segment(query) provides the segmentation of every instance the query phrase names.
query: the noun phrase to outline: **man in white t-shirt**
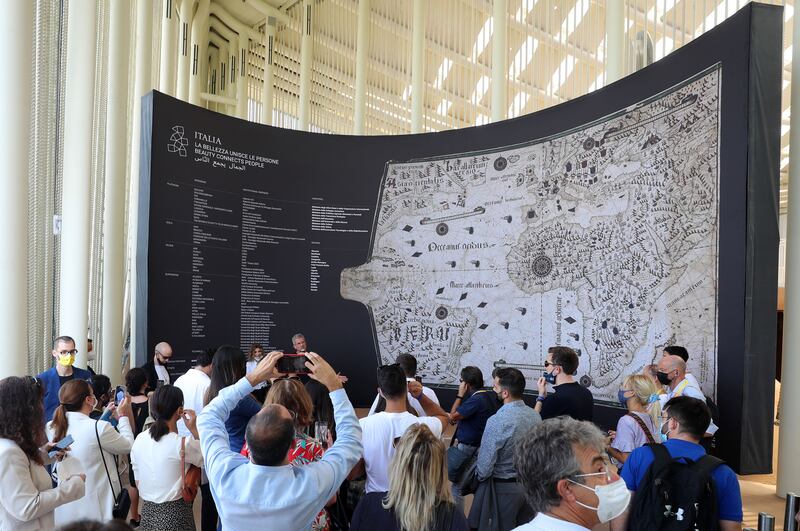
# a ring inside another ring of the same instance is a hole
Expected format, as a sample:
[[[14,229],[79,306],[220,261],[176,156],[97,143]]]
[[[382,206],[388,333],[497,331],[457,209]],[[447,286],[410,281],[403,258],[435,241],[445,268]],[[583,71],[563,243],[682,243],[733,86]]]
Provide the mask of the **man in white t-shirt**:
[[[410,354],[400,354],[395,360],[404,372],[407,382],[416,381],[417,371],[417,362],[415,357]],[[407,395],[408,405],[416,411],[418,416],[426,416],[424,409],[418,400],[414,398],[410,392]],[[375,414],[378,410],[383,411],[384,401],[378,393],[375,398],[369,411],[368,416]],[[440,404],[437,396],[433,390],[425,386],[422,386],[422,393],[438,406]]]
[[[193,410],[198,415],[203,410],[205,394],[210,384],[210,377],[212,369],[212,363],[214,351],[205,351],[198,356],[196,366],[190,369],[176,380],[174,385],[183,391],[184,405],[185,409]],[[192,436],[190,432],[186,427],[182,419],[178,420],[178,429],[179,435],[186,437]]]
[[[367,477],[365,492],[388,492],[389,485],[388,470],[396,442],[410,426],[419,423],[427,425],[436,436],[440,437],[448,419],[446,412],[423,393],[421,384],[415,381],[407,382],[405,374],[398,364],[379,367],[378,374],[379,394],[386,400],[386,410],[361,419],[363,448],[363,459],[355,468],[350,477],[359,477],[365,470]],[[409,391],[416,397],[426,415],[417,417],[407,411],[407,395]]]

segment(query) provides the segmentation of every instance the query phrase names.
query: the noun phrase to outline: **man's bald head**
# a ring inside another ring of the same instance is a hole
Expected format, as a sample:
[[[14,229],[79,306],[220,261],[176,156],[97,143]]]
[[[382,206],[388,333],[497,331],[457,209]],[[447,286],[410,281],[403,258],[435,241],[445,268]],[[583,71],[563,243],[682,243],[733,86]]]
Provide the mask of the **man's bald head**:
[[[674,355],[670,355],[662,357],[658,364],[658,371],[669,374],[671,381],[676,375],[681,381],[686,374],[686,363],[681,357]],[[674,374],[676,370],[678,374]]]
[[[162,365],[165,365],[167,361],[171,358],[173,353],[172,348],[167,342],[159,342],[154,349],[154,357],[157,362]]]
[[[265,405],[261,411],[250,419],[246,428],[245,439],[248,445],[251,458],[254,464],[265,466],[277,466],[285,464],[288,453],[295,435],[294,424],[292,416],[284,406],[277,404]]]

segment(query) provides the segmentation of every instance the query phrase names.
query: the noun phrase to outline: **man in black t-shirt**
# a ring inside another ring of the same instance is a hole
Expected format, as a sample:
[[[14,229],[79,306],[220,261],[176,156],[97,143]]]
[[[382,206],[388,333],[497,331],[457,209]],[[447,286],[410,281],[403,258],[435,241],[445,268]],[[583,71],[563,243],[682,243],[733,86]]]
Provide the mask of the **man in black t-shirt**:
[[[546,359],[544,375],[537,382],[539,395],[534,409],[545,419],[563,415],[567,415],[577,420],[593,421],[593,398],[591,392],[574,380],[573,375],[576,374],[579,362],[576,352],[568,347],[555,346],[549,348]],[[554,393],[548,396],[547,389],[548,382],[554,386]]]

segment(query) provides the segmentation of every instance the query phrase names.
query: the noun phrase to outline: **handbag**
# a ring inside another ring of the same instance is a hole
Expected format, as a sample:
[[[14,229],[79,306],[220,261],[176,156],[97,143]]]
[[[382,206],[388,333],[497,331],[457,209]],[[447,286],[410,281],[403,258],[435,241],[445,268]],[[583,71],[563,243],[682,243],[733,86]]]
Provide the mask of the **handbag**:
[[[477,465],[478,451],[476,450],[463,467],[463,472],[458,483],[458,488],[462,496],[476,493],[479,483],[477,472]]]
[[[184,501],[188,503],[192,503],[197,495],[201,478],[201,469],[194,465],[190,464],[187,472],[185,464],[185,437],[181,437],[181,449],[180,453],[181,461],[182,479],[183,483],[181,493]]]
[[[114,500],[112,515],[114,519],[119,519],[126,520],[131,506],[131,501],[129,493],[127,489],[121,488],[119,495],[115,495],[111,479],[100,440],[98,428],[99,419],[95,424],[95,431],[101,456]],[[120,484],[123,484],[119,473],[119,469],[115,457],[114,462]]]

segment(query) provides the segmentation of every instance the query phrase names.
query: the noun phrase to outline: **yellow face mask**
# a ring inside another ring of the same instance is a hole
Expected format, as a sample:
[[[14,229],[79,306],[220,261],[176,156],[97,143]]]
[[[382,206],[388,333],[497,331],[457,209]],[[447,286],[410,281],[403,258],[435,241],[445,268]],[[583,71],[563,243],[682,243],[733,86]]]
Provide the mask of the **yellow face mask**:
[[[71,366],[73,365],[75,360],[75,356],[70,354],[66,354],[68,355],[59,355],[57,360],[59,365],[66,366]]]

